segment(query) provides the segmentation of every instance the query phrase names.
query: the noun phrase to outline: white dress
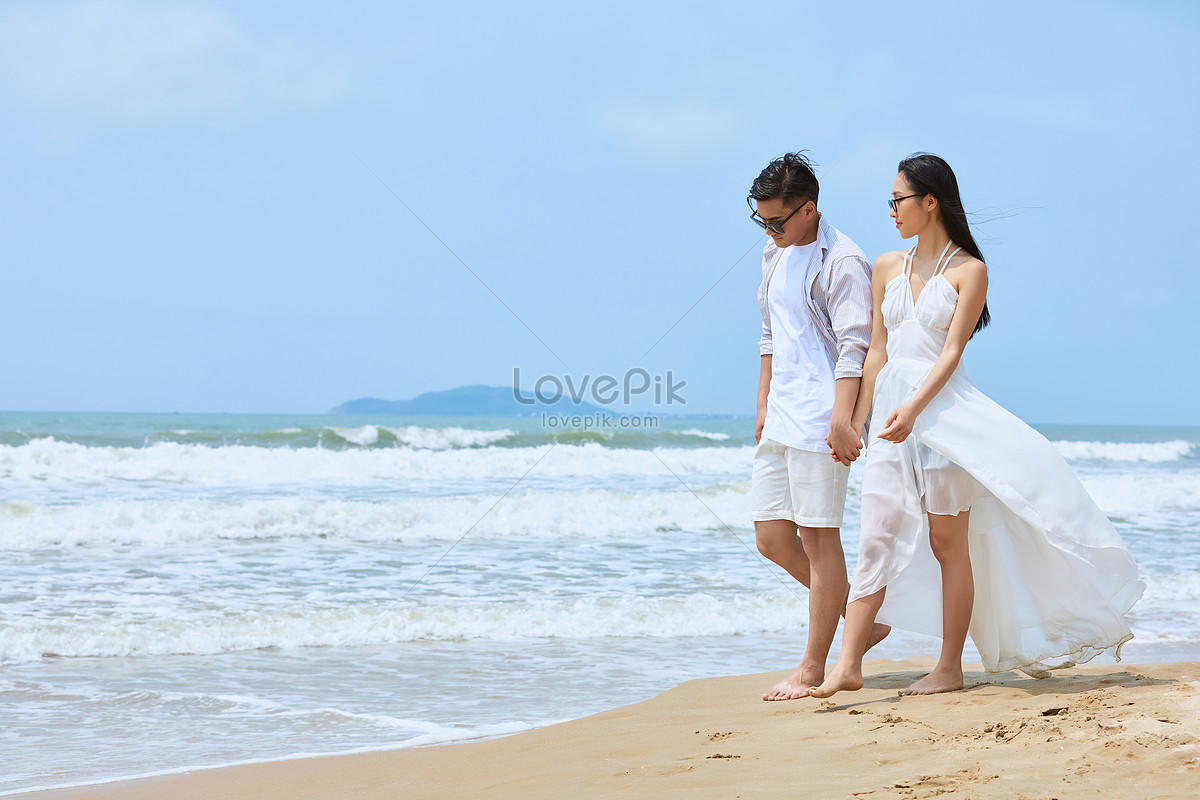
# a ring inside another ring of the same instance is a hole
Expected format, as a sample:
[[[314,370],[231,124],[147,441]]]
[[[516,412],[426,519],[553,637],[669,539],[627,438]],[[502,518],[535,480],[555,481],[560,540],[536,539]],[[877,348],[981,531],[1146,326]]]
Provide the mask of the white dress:
[[[942,597],[940,567],[930,548],[927,513],[954,514],[969,508],[969,547],[975,586],[974,607],[969,631],[988,672],[1020,668],[1040,678],[1053,668],[1081,663],[1108,649],[1119,658],[1120,646],[1133,636],[1124,616],[1146,589],[1133,560],[1107,517],[1094,503],[1062,457],[1045,438],[980,392],[968,379],[961,360],[948,381],[913,424],[912,434],[900,445],[874,437],[866,451],[862,493],[862,531],[859,556],[850,594],[851,601],[887,588],[878,620],[897,627],[936,636],[942,635]],[[877,377],[872,414],[880,422],[917,392],[942,351],[958,298],[940,265],[914,302],[909,275],[913,250],[908,251],[903,272],[887,284],[881,310],[887,330],[887,362]]]

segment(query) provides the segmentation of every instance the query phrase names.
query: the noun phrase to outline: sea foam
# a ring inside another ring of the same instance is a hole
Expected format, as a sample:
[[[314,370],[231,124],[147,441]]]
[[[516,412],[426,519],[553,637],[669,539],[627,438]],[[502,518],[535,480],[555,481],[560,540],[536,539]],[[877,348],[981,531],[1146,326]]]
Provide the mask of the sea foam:
[[[416,426],[392,427],[377,425],[368,425],[357,428],[328,427],[325,431],[348,443],[366,447],[382,444],[429,450],[446,450],[489,446],[503,441],[516,435],[515,431],[509,429],[487,430],[467,429],[458,427],[431,428]]]
[[[148,655],[206,655],[266,648],[319,647],[349,647],[413,641],[514,640],[533,638],[592,639],[612,637],[660,637],[725,636],[793,629],[805,616],[805,605],[800,593],[780,592],[768,595],[716,595],[703,593],[654,597],[585,597],[465,604],[399,604],[392,607],[288,608],[239,612],[230,610],[140,619],[91,617],[55,620],[17,620],[7,626],[0,644],[0,663],[24,663],[50,657],[132,657]]]
[[[753,448],[741,447],[613,449],[594,442],[505,448],[493,447],[436,450],[401,448],[333,450],[318,448],[273,448],[239,445],[213,446],[161,442],[142,447],[93,447],[41,437],[18,446],[0,446],[0,477],[5,478],[7,498],[20,499],[23,488],[39,494],[57,487],[72,487],[112,496],[135,490],[144,492],[155,487],[236,486],[246,490],[303,486],[366,485],[402,489],[407,482],[443,481],[448,485],[468,485],[473,481],[513,483],[536,467],[536,477],[610,480],[648,476],[685,479],[695,475],[749,476]],[[356,434],[366,438],[371,434],[360,430]]]
[[[1075,461],[1094,461],[1099,460],[1125,462],[1167,462],[1180,460],[1188,456],[1193,450],[1195,445],[1186,441],[1175,440],[1162,442],[1117,442],[1095,441],[1054,441],[1053,444],[1065,458]]]
[[[639,537],[659,531],[748,528],[750,516],[749,481],[699,489],[698,497],[685,490],[626,492],[607,490],[555,491],[513,495],[485,494],[433,497],[412,496],[378,501],[322,499],[295,496],[224,501],[195,498],[179,500],[119,500],[82,504],[0,503],[0,551],[88,545],[166,544],[184,542],[315,537],[366,541],[455,540],[469,530],[475,538],[517,537],[528,539]]]

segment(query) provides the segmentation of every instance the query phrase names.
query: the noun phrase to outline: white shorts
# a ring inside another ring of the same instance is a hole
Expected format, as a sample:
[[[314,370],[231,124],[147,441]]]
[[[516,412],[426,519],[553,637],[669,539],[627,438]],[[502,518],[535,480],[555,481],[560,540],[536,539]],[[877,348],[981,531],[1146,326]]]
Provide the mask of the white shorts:
[[[962,467],[917,441],[917,456],[921,469],[921,477],[924,482],[922,502],[925,511],[930,514],[955,516],[970,509],[974,503],[990,493]]]
[[[763,437],[755,451],[752,478],[753,521],[762,521],[782,519],[790,520],[802,527],[841,528],[850,467],[834,460],[830,454],[797,449]]]

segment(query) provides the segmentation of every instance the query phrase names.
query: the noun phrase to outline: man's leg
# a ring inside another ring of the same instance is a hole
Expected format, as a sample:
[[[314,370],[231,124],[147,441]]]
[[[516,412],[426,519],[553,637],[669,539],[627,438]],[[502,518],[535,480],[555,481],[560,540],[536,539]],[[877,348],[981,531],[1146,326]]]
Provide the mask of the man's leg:
[[[858,599],[848,604],[841,652],[837,664],[822,685],[809,689],[809,696],[820,698],[828,697],[839,691],[862,689],[863,684],[862,665],[864,655],[868,648],[873,628],[878,625],[874,620],[884,600],[886,587],[874,593]]]
[[[809,664],[820,675],[812,685],[818,685],[824,677],[824,668],[837,628],[840,617],[844,611],[849,587],[844,553],[838,528],[812,528],[800,527],[800,536],[810,562],[811,579],[809,607],[810,625],[808,643],[802,665]]]
[[[766,558],[781,567],[806,588],[810,587],[810,564],[801,539],[798,534],[798,526],[791,519],[775,519],[777,520],[755,521],[756,541],[758,551]]]
[[[838,609],[833,619],[832,630],[827,633],[825,624],[814,625],[814,616],[819,615],[828,622],[828,611],[823,602],[832,601],[833,592],[822,586],[821,597],[809,596],[810,634],[805,656],[798,668],[790,676],[763,695],[763,700],[784,700],[805,697],[807,687],[820,684],[824,674],[824,661],[836,630],[837,616],[846,614],[845,601],[849,591],[839,529],[833,528],[800,528],[790,519],[755,521],[757,547],[761,554],[784,569],[801,584],[812,591],[812,565],[805,541],[811,541],[815,552],[821,552],[825,559],[838,558],[842,588],[837,598]],[[876,622],[870,628],[866,644],[867,651],[888,635],[891,628]],[[832,564],[825,571],[836,581],[839,567]],[[832,546],[820,547],[823,536]],[[819,666],[810,656],[819,657]],[[807,531],[807,540],[801,537]],[[818,631],[816,642],[813,634]]]
[[[757,547],[761,554],[787,571],[790,575],[807,588],[811,588],[811,565],[797,526],[791,519],[755,521]],[[820,676],[814,676],[803,662],[790,676],[762,695],[763,700],[784,700],[805,697],[808,687],[821,682]],[[812,605],[810,599],[810,618]]]
[[[810,588],[809,607],[809,634],[805,654],[799,666],[789,676],[763,695],[763,700],[784,700],[805,697],[809,688],[819,685],[823,681],[825,664],[837,628],[839,617],[844,610],[848,587],[844,555],[840,540],[840,529],[799,527],[799,536],[793,535],[798,550],[804,554],[807,581],[782,564],[793,576]]]

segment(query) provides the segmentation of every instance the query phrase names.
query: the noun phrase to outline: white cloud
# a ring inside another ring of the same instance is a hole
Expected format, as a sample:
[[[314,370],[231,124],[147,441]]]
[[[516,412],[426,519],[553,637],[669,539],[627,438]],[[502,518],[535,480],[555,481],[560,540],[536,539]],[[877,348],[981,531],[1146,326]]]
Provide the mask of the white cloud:
[[[0,12],[0,91],[38,108],[119,118],[143,118],[224,112],[262,102],[313,103],[338,94],[346,79],[341,69],[320,63],[295,44],[283,40],[252,37],[227,11],[205,2],[133,2],[117,0],[85,0],[81,2],[37,2],[7,3]]]
[[[608,107],[597,112],[596,118],[601,127],[627,146],[654,156],[689,155],[706,150],[730,138],[739,128],[737,116],[733,112],[708,105],[685,101],[677,101],[669,103],[632,105]]]

